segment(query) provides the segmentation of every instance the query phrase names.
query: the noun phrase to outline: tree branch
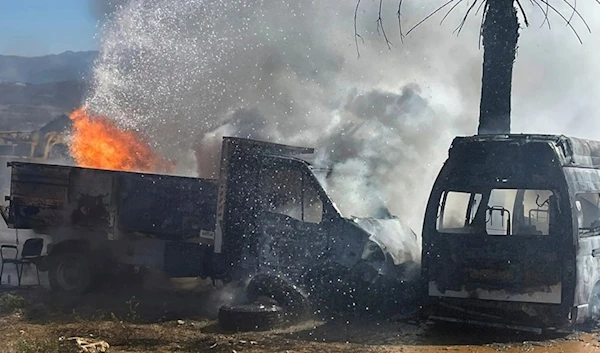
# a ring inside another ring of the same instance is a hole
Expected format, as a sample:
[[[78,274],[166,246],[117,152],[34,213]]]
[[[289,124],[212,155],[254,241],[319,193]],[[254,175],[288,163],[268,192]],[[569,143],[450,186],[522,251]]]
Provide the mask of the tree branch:
[[[415,29],[420,25],[426,21],[444,8],[455,1],[456,0],[448,0],[447,2],[439,7],[411,28],[406,34],[407,36]]]
[[[403,0],[399,0],[398,9],[397,13],[399,30],[400,38],[401,42],[403,42],[404,36],[403,31],[402,33],[401,16],[401,9]]]
[[[469,14],[478,2],[480,0],[475,0],[468,9],[463,17],[463,18],[460,24],[459,25],[452,33],[457,32],[457,36],[461,31],[465,24]],[[489,1],[487,0],[481,0],[484,1]]]
[[[583,17],[580,13],[580,12],[576,10],[576,7],[575,7],[570,3],[566,0],[563,0],[567,5],[573,9],[573,13],[577,14],[578,16],[584,24],[590,33],[591,33],[591,30],[589,26]],[[570,25],[570,19],[565,23],[568,25]],[[546,1],[548,0],[544,0]],[[575,3],[576,5],[576,2]],[[571,17],[572,19],[572,16]]]
[[[462,3],[463,0],[459,0],[455,5],[450,8],[450,9],[445,15],[440,22],[440,26],[441,25],[450,13],[461,3]]]
[[[389,41],[384,28],[381,13],[382,15],[382,8],[383,0],[379,0],[379,5],[378,18],[376,22],[377,24],[377,31],[379,34],[379,29],[381,29],[381,35],[382,33],[385,40],[389,50],[391,50],[391,42]]]
[[[524,18],[524,22],[527,28],[528,26],[529,28],[529,24],[528,19],[520,1],[521,0],[516,0],[516,2]]]
[[[358,45],[358,39],[360,38],[364,45],[364,40],[357,30],[357,15],[361,0],[357,0],[357,2],[354,14],[354,26],[355,44],[357,53],[357,57],[360,58],[360,53]]]
[[[547,21],[548,27],[548,29],[551,30],[551,27],[550,22],[548,16],[548,11],[543,8],[537,0],[530,0],[532,4],[534,4],[539,7],[539,8],[544,15],[544,20],[540,26],[540,29]]]
[[[567,25],[574,33],[581,45],[582,43],[583,45],[581,38],[578,33],[575,29],[569,22],[567,18],[559,11],[552,5],[550,4],[548,0],[537,0],[543,3],[544,3],[558,15],[564,20]]]
[[[573,8],[573,12],[572,12],[570,17],[569,18],[569,23],[571,22],[575,14],[576,10],[574,9]],[[574,5],[575,9],[577,5],[577,1],[575,0],[574,0]]]

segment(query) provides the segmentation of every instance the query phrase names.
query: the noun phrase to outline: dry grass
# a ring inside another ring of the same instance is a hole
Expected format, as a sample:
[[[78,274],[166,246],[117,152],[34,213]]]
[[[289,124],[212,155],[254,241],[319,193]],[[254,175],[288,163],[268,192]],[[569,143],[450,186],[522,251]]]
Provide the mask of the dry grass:
[[[559,340],[538,342],[540,338],[513,336],[513,341],[478,333],[451,332],[439,334],[415,325],[386,321],[344,320],[327,323],[317,321],[304,323],[290,328],[270,332],[229,334],[221,331],[213,318],[201,304],[206,301],[205,293],[199,292],[185,293],[136,293],[120,292],[94,294],[75,300],[54,297],[51,293],[34,289],[0,293],[0,352],[13,353],[58,353],[59,337],[80,336],[104,340],[111,345],[110,352],[211,352],[220,353],[245,352],[405,352],[434,352],[450,350],[457,352],[496,352],[500,346],[504,352],[550,352],[569,351],[586,353],[600,350],[600,344],[593,335],[582,335],[578,340]],[[534,341],[525,345],[522,341]]]

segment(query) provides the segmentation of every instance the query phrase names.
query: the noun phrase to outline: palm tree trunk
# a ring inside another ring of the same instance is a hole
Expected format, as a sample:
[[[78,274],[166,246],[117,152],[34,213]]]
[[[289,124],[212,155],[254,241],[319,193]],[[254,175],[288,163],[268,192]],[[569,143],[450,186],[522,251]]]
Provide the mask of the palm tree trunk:
[[[487,10],[482,29],[482,34],[484,50],[483,68],[479,123],[478,134],[506,134],[510,132],[511,94],[513,64],[515,60],[519,25],[516,11],[513,0],[487,0]]]

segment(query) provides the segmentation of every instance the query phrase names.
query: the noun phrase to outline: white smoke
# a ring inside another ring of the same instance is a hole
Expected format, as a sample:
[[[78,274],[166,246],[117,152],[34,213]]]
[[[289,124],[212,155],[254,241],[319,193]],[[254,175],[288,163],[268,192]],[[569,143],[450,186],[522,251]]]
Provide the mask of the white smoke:
[[[385,204],[419,233],[424,209],[431,186],[454,135],[474,134],[477,126],[482,51],[478,50],[479,19],[471,18],[458,38],[451,33],[468,6],[460,5],[441,27],[437,17],[425,23],[401,43],[396,23],[397,2],[384,2],[383,19],[387,34],[394,46],[390,52],[376,29],[377,5],[364,1],[358,15],[360,59],[356,52],[353,19],[356,2],[264,0],[132,0],[113,13],[102,29],[100,55],[94,70],[94,88],[85,103],[93,110],[105,114],[149,137],[161,153],[180,162],[178,173],[190,173],[193,168],[192,149],[200,148],[200,176],[214,176],[222,135],[233,135],[319,148],[319,163],[334,167],[326,183],[334,200],[346,214],[364,216]],[[591,112],[595,105],[579,101],[579,97],[588,97],[599,86],[594,80],[591,91],[578,84],[596,72],[591,53],[592,39],[585,35],[586,45],[581,46],[567,29],[539,30],[540,15],[530,11],[532,27],[522,31],[515,73],[513,100],[513,126],[515,130],[582,134],[584,129],[570,128],[567,116],[580,117]],[[441,3],[432,1],[405,1],[403,15],[405,28],[415,23]],[[574,77],[571,73],[576,62],[592,69],[589,76]],[[598,19],[589,17],[597,29]],[[593,7],[580,7],[584,14]],[[573,94],[565,95],[566,89],[573,89]],[[557,24],[560,18],[552,16],[553,23]]]

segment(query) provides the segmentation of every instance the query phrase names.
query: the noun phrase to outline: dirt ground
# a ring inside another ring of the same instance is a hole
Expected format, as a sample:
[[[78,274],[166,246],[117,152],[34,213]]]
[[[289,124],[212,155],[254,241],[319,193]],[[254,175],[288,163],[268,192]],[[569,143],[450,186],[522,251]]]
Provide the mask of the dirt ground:
[[[222,353],[245,352],[432,352],[566,352],[600,352],[600,333],[573,333],[553,337],[493,330],[448,326],[442,328],[427,324],[356,318],[337,319],[329,322],[315,321],[305,322],[283,330],[233,334],[220,331],[215,319],[215,310],[223,299],[221,294],[205,286],[202,290],[159,290],[103,289],[75,300],[55,296],[45,288],[35,287],[20,288],[6,287],[0,289],[0,353],[58,352],[58,338],[74,336],[102,339],[111,345],[109,352],[209,352]]]

